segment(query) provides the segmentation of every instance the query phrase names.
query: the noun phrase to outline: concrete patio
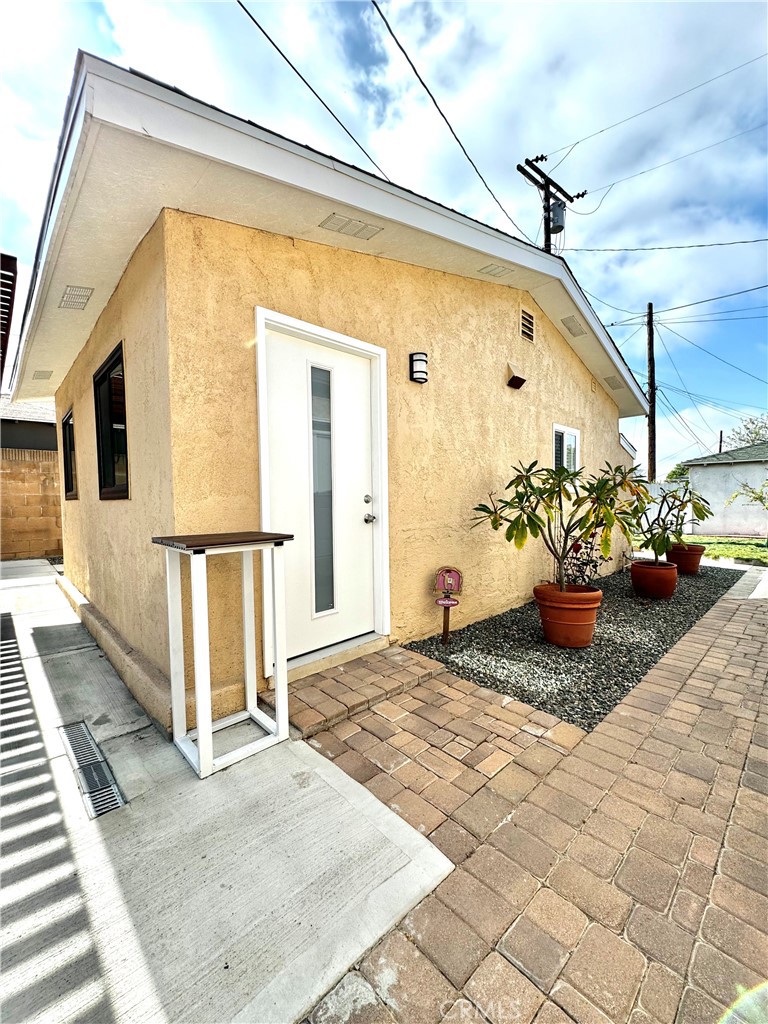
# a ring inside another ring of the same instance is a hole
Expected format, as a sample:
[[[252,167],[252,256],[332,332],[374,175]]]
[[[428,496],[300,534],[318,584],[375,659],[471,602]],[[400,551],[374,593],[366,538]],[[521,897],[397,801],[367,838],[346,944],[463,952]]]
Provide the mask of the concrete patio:
[[[312,731],[322,724],[305,711],[320,709],[324,726],[305,742],[286,742],[201,783],[149,723],[59,593],[48,567],[39,565],[0,585],[3,607],[3,916],[4,1020],[296,1021],[305,1016],[314,1024],[426,1024],[443,1020],[527,1024],[716,1024],[736,1002],[728,1024],[766,1024],[768,951],[768,575],[752,568],[591,733],[444,672],[439,664],[394,650],[303,683],[310,701],[293,707]],[[78,717],[87,719],[130,803],[94,821],[87,817],[56,727]]]
[[[302,742],[285,742],[200,783],[180,755],[149,722],[66,602],[47,563],[5,566],[2,584],[2,770],[2,1020],[7,1021],[274,1021],[296,1021],[369,948],[453,868],[443,854],[349,776]],[[88,817],[58,726],[84,719],[107,759],[129,804],[93,820]]]

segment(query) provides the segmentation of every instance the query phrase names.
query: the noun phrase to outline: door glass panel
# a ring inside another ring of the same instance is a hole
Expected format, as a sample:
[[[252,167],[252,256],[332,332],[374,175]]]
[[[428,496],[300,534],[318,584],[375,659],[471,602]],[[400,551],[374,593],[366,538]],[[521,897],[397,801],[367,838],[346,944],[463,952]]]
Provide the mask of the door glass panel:
[[[574,471],[576,470],[576,434],[565,433],[565,463],[568,469]]]
[[[330,370],[312,366],[311,377],[313,480],[314,577],[314,607],[317,614],[334,608],[333,523],[332,500],[331,396],[331,377]]]

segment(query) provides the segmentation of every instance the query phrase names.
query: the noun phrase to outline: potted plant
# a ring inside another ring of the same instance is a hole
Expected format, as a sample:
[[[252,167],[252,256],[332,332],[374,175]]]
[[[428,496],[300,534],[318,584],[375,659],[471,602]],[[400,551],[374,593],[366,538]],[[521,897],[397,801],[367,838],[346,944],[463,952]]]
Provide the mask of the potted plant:
[[[648,559],[633,560],[631,568],[632,585],[638,595],[650,598],[667,598],[673,594],[677,583],[678,565],[669,555],[675,545],[686,548],[682,533],[690,510],[699,518],[707,518],[712,513],[705,499],[685,485],[681,491],[662,488],[660,494],[641,508],[637,518],[636,528],[642,539],[640,550],[650,550],[654,556],[652,561]],[[699,560],[704,546],[688,545],[692,547],[700,547]]]
[[[686,525],[695,526],[702,520],[712,517],[714,513],[706,499],[700,494],[691,490],[687,483],[677,493],[677,500],[674,507],[676,532],[681,535],[681,540],[673,543],[667,554],[667,559],[677,565],[679,573],[690,575],[698,573],[701,559],[706,548],[703,544],[687,543],[682,540],[682,531]]]
[[[529,538],[540,539],[555,562],[555,581],[534,587],[545,637],[549,642],[566,647],[586,647],[591,642],[603,591],[591,584],[567,582],[569,561],[582,545],[598,545],[602,559],[610,556],[613,528],[617,526],[628,540],[636,520],[638,505],[643,507],[649,496],[635,469],[607,464],[601,473],[587,476],[583,469],[543,468],[535,463],[513,467],[514,475],[505,488],[505,497],[489,496],[489,503],[475,506],[474,525],[487,521],[496,532],[505,526],[505,538],[521,550]]]

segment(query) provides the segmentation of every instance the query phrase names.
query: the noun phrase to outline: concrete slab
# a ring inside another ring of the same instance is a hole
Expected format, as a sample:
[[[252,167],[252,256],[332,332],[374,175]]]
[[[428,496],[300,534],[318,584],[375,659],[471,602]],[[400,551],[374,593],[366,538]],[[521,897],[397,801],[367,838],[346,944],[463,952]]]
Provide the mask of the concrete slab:
[[[172,747],[150,726],[96,647],[43,657],[14,655],[6,615],[3,651],[13,687],[2,691],[3,731],[11,757],[26,750],[26,761],[8,765],[2,774],[3,882],[3,1020],[74,1021],[297,1021],[383,934],[451,872],[453,865],[430,843],[341,770],[302,742],[284,742],[201,782]],[[96,820],[88,819],[72,770],[58,738],[57,724],[75,718],[90,721],[129,804]],[[29,638],[35,635],[35,615],[29,612],[13,617]]]
[[[27,560],[7,560],[0,562],[0,590],[19,587],[34,586],[44,584],[57,577],[57,570],[45,559],[31,559]]]

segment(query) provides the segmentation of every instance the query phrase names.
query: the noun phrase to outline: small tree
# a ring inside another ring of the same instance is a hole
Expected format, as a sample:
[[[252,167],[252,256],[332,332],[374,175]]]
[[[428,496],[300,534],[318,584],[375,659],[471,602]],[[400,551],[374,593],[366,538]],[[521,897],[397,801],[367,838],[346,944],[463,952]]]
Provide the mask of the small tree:
[[[687,480],[689,476],[688,468],[682,463],[677,463],[667,475],[666,480],[668,481]]]
[[[732,504],[738,497],[744,497],[748,503],[758,504],[768,512],[768,479],[758,487],[754,487],[745,482],[740,482],[738,488],[726,502],[726,506]],[[768,534],[766,538],[765,546],[768,547]]]
[[[659,496],[648,502],[641,510],[637,520],[637,531],[642,538],[639,548],[653,552],[655,565],[665,557],[675,543],[687,546],[683,537],[683,531],[686,525],[693,525],[712,516],[713,512],[705,498],[698,493],[691,490],[686,484],[678,490],[662,488]]]
[[[768,414],[760,414],[762,415],[745,417],[738,427],[734,428],[727,436],[725,440],[725,449],[730,450],[734,448],[752,445],[768,441]]]

